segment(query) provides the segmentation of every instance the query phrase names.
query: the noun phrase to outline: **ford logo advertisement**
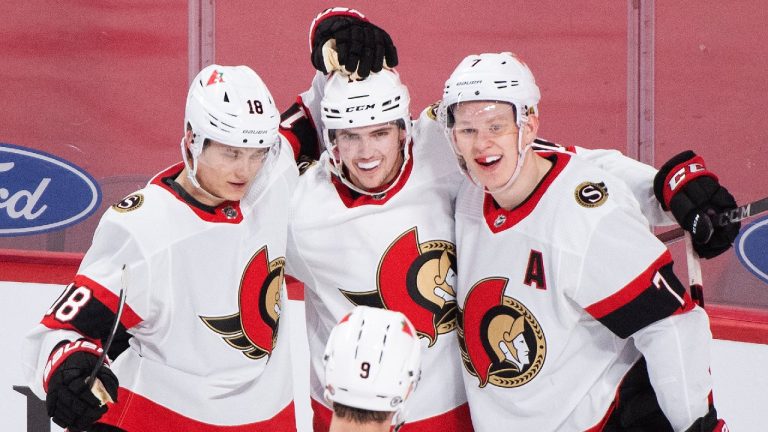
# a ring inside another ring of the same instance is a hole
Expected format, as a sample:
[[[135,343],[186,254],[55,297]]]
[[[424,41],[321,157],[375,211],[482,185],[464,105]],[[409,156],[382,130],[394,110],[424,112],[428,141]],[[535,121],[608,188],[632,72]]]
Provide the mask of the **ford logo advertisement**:
[[[0,237],[27,235],[62,229],[85,219],[98,209],[101,201],[101,191],[95,180],[82,169],[64,160],[43,152],[23,147],[0,143]]]
[[[763,217],[751,223],[746,227],[742,229],[735,241],[735,247],[738,258],[742,265],[753,274],[768,285],[768,217]]]

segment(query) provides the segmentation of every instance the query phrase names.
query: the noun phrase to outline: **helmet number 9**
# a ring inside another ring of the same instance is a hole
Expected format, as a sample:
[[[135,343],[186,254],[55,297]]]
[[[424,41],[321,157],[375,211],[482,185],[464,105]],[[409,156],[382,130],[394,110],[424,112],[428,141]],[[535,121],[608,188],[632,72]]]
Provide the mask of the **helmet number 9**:
[[[263,114],[264,111],[263,108],[262,102],[258,100],[248,100],[247,102],[249,106],[249,113],[252,114],[256,113],[259,114]]]
[[[361,365],[361,370],[360,377],[364,378],[365,379],[369,377],[370,367],[370,363],[368,362],[362,362]]]

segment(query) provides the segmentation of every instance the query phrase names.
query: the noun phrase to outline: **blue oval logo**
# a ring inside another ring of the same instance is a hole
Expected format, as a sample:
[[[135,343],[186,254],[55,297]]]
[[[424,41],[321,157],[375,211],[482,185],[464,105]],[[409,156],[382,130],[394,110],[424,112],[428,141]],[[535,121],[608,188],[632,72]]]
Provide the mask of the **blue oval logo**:
[[[735,247],[738,259],[745,268],[764,282],[768,284],[768,217],[763,217],[743,228],[737,237],[735,243]]]
[[[0,236],[14,236],[34,234],[62,229],[83,220],[89,216],[99,207],[101,200],[101,191],[95,180],[83,170],[76,166],[55,156],[32,149],[0,143]]]

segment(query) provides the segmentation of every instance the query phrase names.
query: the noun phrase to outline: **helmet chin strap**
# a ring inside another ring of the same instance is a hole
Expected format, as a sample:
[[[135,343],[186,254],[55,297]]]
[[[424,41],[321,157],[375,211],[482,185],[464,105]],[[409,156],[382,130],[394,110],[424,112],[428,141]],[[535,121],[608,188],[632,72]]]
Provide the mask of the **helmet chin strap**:
[[[196,174],[198,166],[196,159],[194,156],[191,160],[188,158],[185,144],[186,140],[185,136],[181,141],[182,154],[185,165],[187,169],[187,178],[195,188],[201,191],[209,197],[216,201],[225,200],[225,198],[220,197],[213,194],[208,191],[202,187],[196,177]]]
[[[532,147],[532,143],[522,148],[523,128],[520,126],[518,133],[518,154],[517,163],[514,171],[508,180],[501,186],[495,189],[485,188],[486,193],[493,194],[504,192],[510,189],[519,176],[526,158],[527,151]]]

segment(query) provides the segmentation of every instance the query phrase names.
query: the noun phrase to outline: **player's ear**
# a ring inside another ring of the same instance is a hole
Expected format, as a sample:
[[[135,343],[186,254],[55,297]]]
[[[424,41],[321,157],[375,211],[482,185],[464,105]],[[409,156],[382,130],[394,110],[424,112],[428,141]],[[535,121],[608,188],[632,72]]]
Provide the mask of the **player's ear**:
[[[523,134],[523,140],[526,145],[531,143],[537,136],[539,126],[539,122],[538,115],[534,114],[529,114],[527,117],[527,122],[523,125],[524,129]]]
[[[186,149],[189,150],[191,145],[192,145],[193,133],[191,129],[187,128],[184,136],[185,146]]]

